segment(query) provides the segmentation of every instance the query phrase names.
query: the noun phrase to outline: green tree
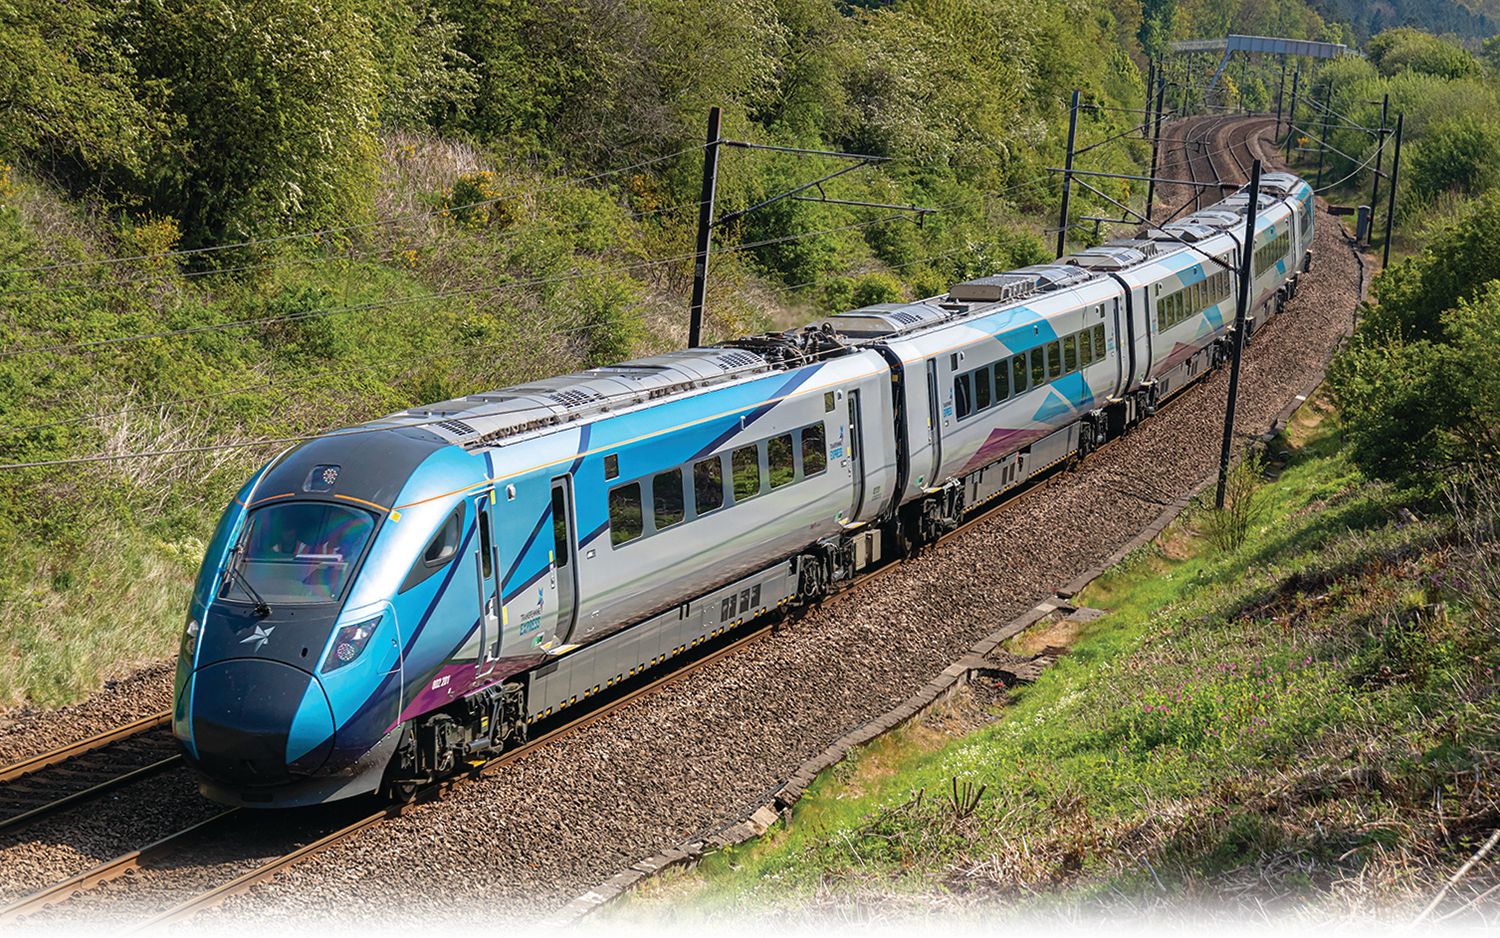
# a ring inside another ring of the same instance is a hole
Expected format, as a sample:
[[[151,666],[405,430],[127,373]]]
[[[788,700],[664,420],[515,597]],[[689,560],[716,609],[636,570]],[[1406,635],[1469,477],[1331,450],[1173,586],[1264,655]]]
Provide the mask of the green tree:
[[[372,25],[372,40],[385,87],[380,115],[384,127],[429,127],[440,131],[461,129],[472,115],[479,87],[477,63],[461,50],[462,28],[448,18],[434,0],[366,0],[365,13]]]
[[[145,185],[158,211],[178,217],[188,246],[256,238],[296,225],[304,227],[343,221],[360,214],[368,203],[374,176],[376,112],[382,89],[367,40],[368,23],[348,0],[140,0],[138,24],[132,37],[142,80],[163,86],[175,123],[168,155],[147,169]]]
[[[1457,191],[1468,194],[1480,192],[1500,182],[1500,123],[1466,114],[1433,127],[1414,149],[1411,156],[1412,189],[1420,198],[1427,199],[1444,192]]]
[[[1433,490],[1456,471],[1478,465],[1493,464],[1500,455],[1500,372],[1492,366],[1496,347],[1500,347],[1500,279],[1487,284],[1443,315],[1442,332],[1433,338],[1413,341],[1365,332],[1337,360],[1331,374],[1333,388],[1344,414],[1351,454],[1358,465],[1371,476]]]
[[[1478,200],[1454,225],[1436,235],[1418,256],[1405,260],[1382,273],[1373,284],[1378,303],[1367,312],[1362,327],[1377,335],[1397,335],[1415,340],[1440,336],[1442,314],[1492,280],[1500,278],[1500,190],[1491,190]]]
[[[1449,79],[1463,78],[1473,74],[1478,66],[1475,59],[1464,49],[1429,33],[1411,28],[1402,27],[1385,31],[1371,39],[1366,48],[1366,53],[1382,74],[1389,76],[1407,70]]]
[[[1141,8],[1141,22],[1137,35],[1142,49],[1149,58],[1158,58],[1164,56],[1167,46],[1173,35],[1177,13],[1177,0],[1143,0]]]
[[[138,171],[144,164],[162,131],[160,117],[149,104],[152,89],[139,86],[122,31],[128,19],[128,7],[104,2],[57,3],[52,0],[3,0],[0,4],[0,153],[13,159],[24,155],[61,171],[60,176],[82,169],[96,183],[96,175],[85,171],[117,166]]]

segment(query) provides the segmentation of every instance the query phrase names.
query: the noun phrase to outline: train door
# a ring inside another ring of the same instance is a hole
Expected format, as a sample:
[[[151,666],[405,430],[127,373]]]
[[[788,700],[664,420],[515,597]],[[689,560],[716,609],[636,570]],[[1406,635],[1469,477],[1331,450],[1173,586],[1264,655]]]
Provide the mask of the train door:
[[[486,491],[472,499],[476,517],[476,568],[479,609],[480,650],[476,663],[480,676],[490,673],[499,656],[501,643],[501,621],[497,579],[499,575],[498,552],[494,541],[491,508],[492,491]]]
[[[566,644],[571,638],[576,622],[578,579],[576,556],[576,528],[573,506],[572,475],[565,475],[552,479],[551,504],[553,543],[550,574],[557,598],[557,616],[553,631],[554,641],[559,645]]]
[[[1116,351],[1115,357],[1116,369],[1116,385],[1112,396],[1122,394],[1126,384],[1125,372],[1127,357],[1121,319],[1121,298],[1117,295],[1112,301],[1112,332],[1115,337]],[[1133,355],[1129,356],[1130,365],[1133,369]],[[1103,320],[1103,307],[1100,307],[1101,321]],[[1100,354],[1100,350],[1096,349],[1096,354]],[[1127,294],[1130,288],[1126,286]]]
[[[941,405],[937,358],[927,360],[928,411],[927,420],[929,443],[932,456],[930,472],[924,477],[919,477],[918,486],[922,487],[931,481],[940,478],[942,456],[941,451]]]
[[[847,394],[848,404],[848,436],[846,448],[845,461],[852,474],[853,496],[850,520],[857,520],[862,512],[864,493],[863,448],[861,436],[862,428],[860,401],[860,391],[851,389]]]

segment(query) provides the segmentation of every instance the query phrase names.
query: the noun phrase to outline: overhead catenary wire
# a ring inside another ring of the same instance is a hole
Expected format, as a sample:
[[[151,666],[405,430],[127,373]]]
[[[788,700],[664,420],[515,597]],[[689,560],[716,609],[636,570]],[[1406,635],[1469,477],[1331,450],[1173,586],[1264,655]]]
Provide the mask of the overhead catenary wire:
[[[366,260],[385,260],[415,249],[393,245],[382,248],[317,256],[303,256],[256,263],[193,271],[173,271],[115,280],[101,284],[77,283],[0,290],[0,297],[93,291],[153,283],[173,284],[180,281],[273,269],[284,266],[312,266],[328,264],[346,264]],[[585,220],[568,222],[560,219],[539,219],[508,230],[502,245],[526,235],[564,229],[580,230],[590,223]],[[700,202],[688,202],[642,212],[632,212],[625,217],[630,220],[637,220],[698,207]],[[431,244],[423,244],[422,248],[429,248]],[[459,206],[455,210],[472,206]]]
[[[289,376],[269,377],[257,382],[216,391],[127,406],[116,410],[88,413],[40,423],[0,425],[0,433],[25,433],[122,417],[132,413],[155,412],[178,405],[221,399],[268,388],[276,389],[309,385],[325,379],[380,370],[408,370],[415,365],[438,359],[505,347],[508,343],[491,343],[483,345],[444,350],[395,362],[359,365]],[[881,269],[895,270],[955,255],[972,249],[966,245],[900,263],[886,265]],[[815,285],[822,279],[789,285],[770,287],[768,292],[784,294]],[[570,335],[587,330],[565,329],[552,333],[556,335]]]
[[[643,160],[626,166],[582,176],[563,179],[538,188],[511,193],[458,206],[442,207],[364,222],[229,243],[127,256],[118,256],[5,269],[0,269],[0,276],[96,266],[108,266],[127,263],[204,255],[372,229],[407,220],[434,216],[442,213],[480,207],[519,197],[538,194],[626,173],[680,157],[704,148],[701,143],[668,154]]]
[[[451,290],[351,305],[314,308],[289,315],[268,316],[77,342],[0,349],[0,359],[32,354],[79,352],[142,341],[208,333],[275,323],[292,322],[332,315],[384,310],[454,298],[491,295],[522,287],[552,285],[590,277],[640,270],[693,259],[693,251],[681,254],[645,260],[600,270],[577,272],[549,277],[509,281],[501,285]],[[870,220],[780,236],[731,246],[720,250],[724,254],[750,251],[821,235],[865,228],[909,216],[905,210],[896,210]],[[980,194],[997,195],[1046,182],[1039,179]],[[959,199],[937,207],[941,209],[964,203],[968,199]]]
[[[289,436],[266,437],[212,444],[120,453],[105,453],[83,456],[0,464],[0,471],[8,471],[98,463],[108,463],[136,459],[156,458],[278,445],[290,445],[315,439],[363,434],[385,430],[389,426],[359,426],[355,428]],[[804,237],[886,222],[890,216],[884,216],[868,222],[809,232],[735,246],[732,250],[745,250]],[[1021,189],[1046,183],[1047,179],[1043,177],[984,193],[988,196],[1000,195]],[[446,417],[427,421],[405,422],[400,426],[419,427],[441,424],[451,418]],[[558,331],[562,333],[583,331],[603,324],[593,325]],[[620,397],[633,397],[635,392],[625,392]],[[274,317],[278,321],[286,321],[287,317]],[[532,408],[521,408],[520,413]],[[599,274],[592,272],[583,276]]]
[[[1376,158],[1376,153],[1372,152],[1364,161],[1355,166],[1353,170],[1338,180],[1318,188],[1313,192],[1320,194],[1336,188],[1369,168]],[[1382,177],[1388,175],[1381,172]]]
[[[359,425],[343,429],[278,437],[268,437],[201,445],[119,453],[104,453],[85,456],[0,464],[0,471],[13,471],[27,469],[113,462],[181,455],[186,455],[279,445],[290,445],[313,440],[356,436],[402,428],[421,428],[446,423],[454,419],[450,416],[391,424]],[[555,334],[584,332],[607,325],[601,322],[559,331]],[[607,395],[599,400],[635,398],[639,394],[638,390]],[[519,408],[509,413],[514,414],[543,409],[543,405],[537,404]]]
[[[444,349],[440,351],[379,365],[366,364],[278,377],[268,377],[254,383],[209,392],[126,406],[117,410],[88,413],[39,423],[0,425],[0,433],[23,433],[108,419],[146,411],[156,412],[181,404],[190,404],[219,399],[268,388],[296,387],[335,377],[372,372],[380,368],[398,366],[398,370],[438,359],[506,347],[510,343],[489,343],[479,345]]]
[[[456,298],[491,295],[523,287],[550,285],[615,273],[624,273],[691,259],[694,253],[686,253],[647,260],[605,269],[539,278],[510,281],[500,285],[445,291],[351,305],[315,308],[288,315],[269,316],[78,342],[4,349],[0,351],[0,359],[30,354],[76,352],[135,342],[207,333],[274,323],[294,322],[324,316],[392,309],[422,303]],[[824,234],[869,226],[890,220],[896,213],[870,221],[777,237],[726,248],[721,253],[742,252]]]

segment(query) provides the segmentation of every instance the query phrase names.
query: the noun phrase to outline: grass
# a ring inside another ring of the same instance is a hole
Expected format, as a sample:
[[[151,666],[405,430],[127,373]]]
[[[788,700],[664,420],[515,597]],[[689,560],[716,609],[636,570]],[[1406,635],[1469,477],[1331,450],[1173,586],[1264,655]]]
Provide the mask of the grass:
[[[1184,907],[1206,897],[1233,910],[1377,909],[1426,895],[1496,822],[1493,742],[1500,727],[1500,661],[1492,632],[1474,626],[1463,594],[1445,587],[1442,571],[1461,561],[1443,522],[1398,524],[1399,495],[1363,479],[1340,453],[1337,427],[1314,407],[1291,427],[1291,461],[1259,491],[1261,521],[1237,550],[1216,549],[1199,533],[1205,517],[1193,512],[1086,590],[1079,600],[1108,613],[1077,628],[1070,652],[1031,686],[1012,691],[982,729],[942,740],[925,728],[907,729],[877,742],[819,778],[790,818],[761,840],[708,857],[695,872],[639,893],[616,914],[626,920],[670,910],[678,917],[800,916],[858,904],[861,916],[931,910]],[[985,792],[970,812],[954,784]],[[1035,650],[1036,640],[1020,636],[1013,650]]]

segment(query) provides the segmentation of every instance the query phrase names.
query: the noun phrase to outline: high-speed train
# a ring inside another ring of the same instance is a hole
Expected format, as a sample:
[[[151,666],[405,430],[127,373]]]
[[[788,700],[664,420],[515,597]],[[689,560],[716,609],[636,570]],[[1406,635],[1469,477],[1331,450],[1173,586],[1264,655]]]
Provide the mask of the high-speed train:
[[[227,508],[206,552],[181,640],[172,727],[207,796],[226,803],[267,807],[311,804],[376,791],[401,794],[525,738],[529,727],[776,608],[815,600],[883,557],[902,555],[956,525],[966,511],[1123,433],[1227,356],[1241,250],[1252,250],[1249,332],[1277,312],[1310,262],[1315,209],[1310,186],[1291,174],[1264,176],[1253,245],[1241,245],[1248,197],[1244,191],[1181,221],[1040,265],[959,283],[941,297],[853,310],[799,330],[651,357],[404,411],[291,447],[252,475]]]

